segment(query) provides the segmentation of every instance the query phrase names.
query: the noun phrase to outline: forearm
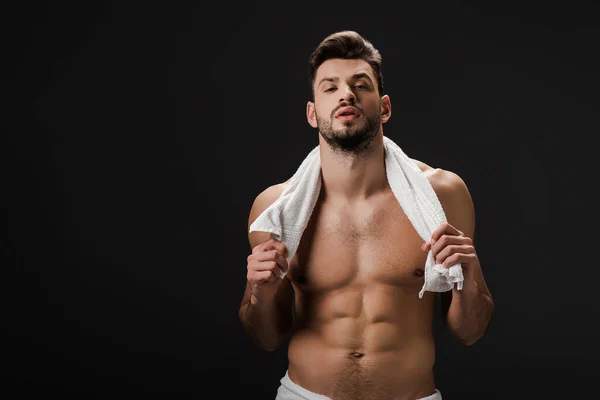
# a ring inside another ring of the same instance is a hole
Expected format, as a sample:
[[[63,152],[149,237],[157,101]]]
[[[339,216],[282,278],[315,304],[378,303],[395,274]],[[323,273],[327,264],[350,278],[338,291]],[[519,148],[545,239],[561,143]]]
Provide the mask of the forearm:
[[[491,298],[479,291],[476,283],[473,280],[469,282],[465,281],[462,290],[452,289],[452,300],[447,315],[447,323],[450,331],[462,341],[465,345],[472,345],[484,335],[492,315],[494,306]]]
[[[265,298],[259,299],[253,295],[250,295],[245,298],[239,312],[240,319],[245,329],[255,343],[259,346],[269,351],[275,350],[293,328],[293,320],[294,296],[285,290],[280,290],[273,298]]]

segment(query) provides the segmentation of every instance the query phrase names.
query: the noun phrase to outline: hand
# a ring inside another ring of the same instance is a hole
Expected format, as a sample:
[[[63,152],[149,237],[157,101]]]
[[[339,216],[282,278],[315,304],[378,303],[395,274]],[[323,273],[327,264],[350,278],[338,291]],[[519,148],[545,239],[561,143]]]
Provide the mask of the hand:
[[[251,286],[252,292],[257,299],[264,296],[274,295],[282,281],[279,277],[282,272],[287,273],[289,267],[286,258],[288,251],[285,245],[281,242],[273,238],[265,242],[254,247],[250,256],[248,256],[247,273],[247,279]]]
[[[445,222],[433,232],[430,243],[426,242],[421,247],[423,251],[427,252],[431,249],[436,264],[442,264],[446,269],[455,264],[460,263],[463,270],[463,275],[465,282],[472,282],[474,277],[474,270],[480,264],[474,247],[472,239],[466,236],[462,232],[446,222]]]

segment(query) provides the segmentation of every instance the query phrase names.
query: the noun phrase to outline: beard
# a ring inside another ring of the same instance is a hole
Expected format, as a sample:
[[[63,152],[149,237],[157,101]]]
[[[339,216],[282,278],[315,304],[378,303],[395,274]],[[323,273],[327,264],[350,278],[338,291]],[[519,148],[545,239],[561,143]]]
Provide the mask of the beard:
[[[381,116],[380,112],[373,116],[368,116],[363,113],[365,120],[362,126],[358,125],[355,120],[347,121],[343,123],[344,127],[340,129],[334,129],[332,125],[335,118],[334,116],[338,109],[349,105],[341,105],[332,112],[329,119],[321,118],[317,115],[317,123],[320,134],[333,150],[346,155],[352,155],[356,156],[367,151],[378,132],[381,120]]]

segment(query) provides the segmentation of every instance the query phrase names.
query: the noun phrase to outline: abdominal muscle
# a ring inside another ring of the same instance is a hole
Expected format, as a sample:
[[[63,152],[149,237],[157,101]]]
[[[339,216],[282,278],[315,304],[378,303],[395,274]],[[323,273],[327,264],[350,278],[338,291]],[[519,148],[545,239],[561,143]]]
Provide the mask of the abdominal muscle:
[[[295,294],[295,325],[288,349],[288,374],[292,381],[310,391],[322,394],[335,400],[361,399],[414,400],[433,394],[435,390],[432,368],[435,354],[432,333],[432,321],[436,295],[427,291],[421,299],[418,294],[424,283],[423,271],[426,255],[420,248],[423,242],[400,207],[392,192],[389,190],[367,203],[352,208],[329,203],[326,199],[317,203],[285,279],[291,279]]]
[[[434,393],[435,389],[432,370],[435,354],[431,327],[434,299],[429,292],[422,300],[417,297],[418,291],[375,284],[371,285],[357,285],[324,294],[304,295],[301,301],[306,308],[299,313],[299,324],[290,342],[288,352],[289,365],[288,374],[293,382],[311,391],[336,399],[417,399]]]

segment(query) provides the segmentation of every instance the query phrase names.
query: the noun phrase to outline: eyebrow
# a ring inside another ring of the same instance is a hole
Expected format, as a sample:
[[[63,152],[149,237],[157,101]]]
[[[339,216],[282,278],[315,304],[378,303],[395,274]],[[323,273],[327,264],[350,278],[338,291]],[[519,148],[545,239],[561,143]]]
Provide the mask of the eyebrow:
[[[358,80],[364,78],[368,80],[372,83],[373,83],[371,77],[366,73],[357,73],[352,76],[352,80]],[[340,80],[339,79],[338,77],[325,77],[323,78],[322,78],[318,85],[319,86],[324,82],[332,82],[334,83]]]

